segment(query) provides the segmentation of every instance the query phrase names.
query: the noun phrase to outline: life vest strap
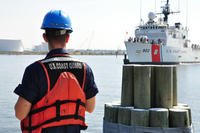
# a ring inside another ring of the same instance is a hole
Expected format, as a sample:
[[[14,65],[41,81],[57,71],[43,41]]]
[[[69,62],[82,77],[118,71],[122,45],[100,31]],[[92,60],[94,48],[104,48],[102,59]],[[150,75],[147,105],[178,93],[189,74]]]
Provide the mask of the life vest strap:
[[[85,107],[85,103],[82,102],[81,99],[76,99],[78,100],[58,100],[54,103],[50,105],[46,106],[44,106],[40,108],[30,111],[29,116],[29,123],[28,127],[24,127],[23,125],[22,129],[25,130],[27,130],[31,133],[31,131],[36,129],[43,125],[58,121],[64,120],[67,119],[78,119],[83,121],[84,122],[85,120],[86,119],[78,114],[79,108],[81,106]],[[40,124],[33,126],[32,127],[31,120],[32,115],[46,110],[47,109],[52,107],[56,107],[56,116],[54,118],[47,120]],[[60,107],[62,104],[66,104],[67,103],[76,103],[76,109],[74,114],[70,115],[62,115],[61,117],[60,112]]]
[[[78,100],[61,100],[63,101],[58,100],[54,103],[50,105],[41,107],[42,108],[35,109],[30,111],[29,115],[32,115],[43,111],[54,106],[57,108],[59,108],[57,107],[63,104],[70,103],[80,103],[78,104],[84,107],[85,107],[85,102],[84,104],[81,100],[80,102],[80,99],[76,99]]]
[[[29,127],[24,127],[23,131],[24,130],[26,130],[31,131],[36,129],[46,124],[48,124],[54,122],[63,120],[68,119],[72,119],[76,117],[81,120],[84,121],[85,121],[85,118],[79,115],[75,116],[76,115],[63,115],[65,116],[61,116],[57,117],[47,120],[42,123],[41,124]]]
[[[73,118],[78,119],[78,115],[79,107],[81,103],[81,99],[78,99],[76,103],[76,110],[74,115],[76,116]]]
[[[29,118],[29,126],[33,125],[32,124],[32,115],[30,115]],[[32,130],[29,130],[29,133],[32,133]]]
[[[59,118],[60,116],[60,105],[61,105],[59,100],[57,100],[56,103],[56,117]]]

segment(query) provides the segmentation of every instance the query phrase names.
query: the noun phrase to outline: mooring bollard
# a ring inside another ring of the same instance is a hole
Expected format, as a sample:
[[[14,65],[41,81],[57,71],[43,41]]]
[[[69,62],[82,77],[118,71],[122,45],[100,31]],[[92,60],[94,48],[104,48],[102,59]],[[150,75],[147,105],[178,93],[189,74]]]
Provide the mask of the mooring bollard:
[[[156,82],[155,89],[156,87],[155,96],[155,105],[156,103],[155,107],[164,108],[172,108],[173,104],[173,67],[171,66],[158,66],[160,67],[155,67],[155,79],[154,79]]]
[[[131,112],[131,125],[134,126],[141,126],[148,127],[149,125],[149,110],[145,109],[132,109]]]
[[[133,106],[134,102],[134,97],[133,99],[134,95],[133,97],[134,93],[133,91],[134,89],[134,68],[133,70],[134,66],[132,65],[123,65],[123,70],[122,81],[122,85],[121,100],[121,105],[124,106]]]
[[[138,66],[134,66],[134,107],[137,108],[143,108],[147,109],[151,107],[151,67],[147,66],[149,67],[140,65]]]
[[[169,121],[168,116],[169,118],[169,113],[168,109],[164,108],[152,108],[150,109],[149,110],[149,116],[150,116],[149,120],[150,124],[149,122],[150,127],[169,127]]]

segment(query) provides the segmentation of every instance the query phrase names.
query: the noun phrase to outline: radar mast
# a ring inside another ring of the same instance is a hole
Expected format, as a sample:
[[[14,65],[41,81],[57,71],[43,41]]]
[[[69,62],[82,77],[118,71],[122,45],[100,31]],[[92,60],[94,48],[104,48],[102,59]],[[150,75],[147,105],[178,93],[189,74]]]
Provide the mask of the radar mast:
[[[168,22],[168,17],[170,14],[177,13],[181,13],[179,11],[175,12],[171,12],[170,9],[169,0],[167,0],[165,6],[161,7],[163,10],[162,9],[162,13],[164,16],[164,22],[168,23],[166,22]]]
[[[162,12],[164,15],[164,22],[167,22],[168,20],[168,16],[170,13],[169,0],[167,0],[167,2],[164,7],[161,8],[163,8]]]

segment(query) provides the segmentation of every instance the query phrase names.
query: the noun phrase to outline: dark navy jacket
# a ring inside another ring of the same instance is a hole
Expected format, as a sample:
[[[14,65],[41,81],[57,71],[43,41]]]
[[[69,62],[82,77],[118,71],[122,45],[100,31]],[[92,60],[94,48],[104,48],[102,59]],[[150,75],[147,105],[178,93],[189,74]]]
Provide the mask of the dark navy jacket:
[[[34,63],[28,66],[25,71],[23,76],[22,83],[18,85],[14,91],[14,93],[15,93],[20,96],[27,100],[31,103],[34,104],[36,103],[46,94],[47,90],[47,83],[45,73],[42,67],[38,62],[34,62]],[[86,78],[84,90],[86,97],[86,99],[89,99],[93,97],[98,93],[98,89],[95,83],[93,73],[90,67],[86,64]],[[80,127],[77,125],[67,125],[69,126],[53,127],[49,128],[44,130],[43,133],[80,133]],[[57,56],[59,56],[59,54],[67,54],[67,50],[65,49],[55,49],[51,51],[50,51],[45,58],[46,59]]]

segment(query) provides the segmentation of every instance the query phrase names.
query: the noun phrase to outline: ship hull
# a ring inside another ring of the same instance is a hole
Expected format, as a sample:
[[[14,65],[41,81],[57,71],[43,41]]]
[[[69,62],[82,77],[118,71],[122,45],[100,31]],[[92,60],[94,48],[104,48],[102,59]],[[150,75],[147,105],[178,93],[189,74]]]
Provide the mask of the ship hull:
[[[127,51],[128,59],[126,62],[127,63],[133,63],[138,64],[136,63],[143,64],[170,64],[189,63],[199,63],[200,61],[200,51],[199,49],[185,48],[174,47],[170,46],[155,44],[146,44],[138,42],[130,42],[126,41],[125,43]]]

